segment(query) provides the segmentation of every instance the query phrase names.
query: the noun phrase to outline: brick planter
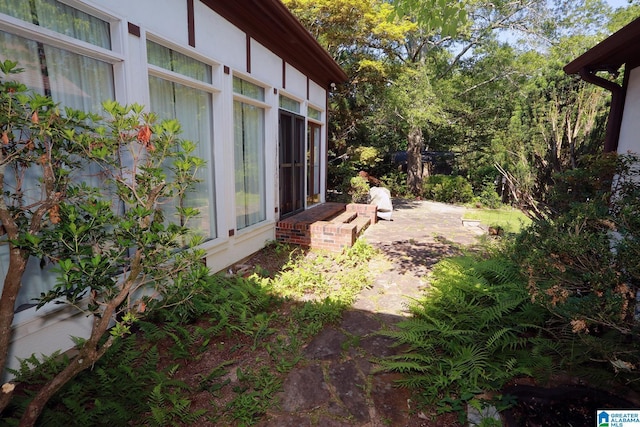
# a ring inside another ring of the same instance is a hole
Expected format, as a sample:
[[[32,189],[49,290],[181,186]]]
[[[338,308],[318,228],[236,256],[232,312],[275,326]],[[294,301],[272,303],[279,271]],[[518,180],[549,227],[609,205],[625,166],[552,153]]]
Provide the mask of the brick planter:
[[[277,241],[337,252],[352,246],[360,234],[371,224],[377,221],[377,209],[376,205],[356,204],[347,205],[335,203],[326,203],[276,223],[276,237]]]

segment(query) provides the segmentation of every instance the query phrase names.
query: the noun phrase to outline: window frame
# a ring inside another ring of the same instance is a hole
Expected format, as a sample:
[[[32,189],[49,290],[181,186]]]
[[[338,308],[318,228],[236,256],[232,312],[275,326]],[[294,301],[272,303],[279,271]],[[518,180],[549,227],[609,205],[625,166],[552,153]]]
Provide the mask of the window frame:
[[[152,110],[150,88],[148,76],[150,76],[208,93],[211,97],[211,113],[210,117],[211,125],[210,140],[208,141],[207,158],[203,159],[206,163],[207,177],[209,181],[207,185],[207,197],[210,204],[209,220],[211,225],[209,235],[205,236],[204,244],[220,239],[220,214],[219,207],[217,169],[215,162],[217,148],[215,143],[216,135],[215,125],[216,119],[216,98],[222,91],[216,84],[220,64],[191,50],[187,49],[151,33],[146,33],[146,37],[142,40],[146,56],[147,48],[147,42],[150,41],[161,46],[198,61],[211,67],[211,83],[206,82],[156,65],[150,63],[148,57],[145,56],[145,63],[147,67],[147,92],[148,108]]]
[[[0,12],[0,30],[12,35],[53,48],[67,51],[75,55],[100,61],[110,65],[113,79],[113,97],[117,100],[126,100],[126,77],[124,65],[126,56],[126,51],[124,42],[125,38],[123,33],[125,26],[125,21],[101,10],[73,0],[60,1],[71,7],[109,23],[109,34],[111,42],[111,50],[58,32]],[[15,313],[30,313],[35,312],[34,304],[23,303],[15,307]],[[47,308],[53,305],[47,304]]]
[[[263,139],[262,144],[263,148],[264,174],[265,185],[269,170],[267,144],[269,121],[269,116],[273,106],[269,102],[268,104],[270,87],[263,83],[242,73],[234,72],[230,74],[231,80],[232,104],[231,104],[233,112],[235,102],[238,102],[261,109],[263,112]],[[233,188],[234,200],[233,212],[234,228],[240,234],[247,233],[256,228],[261,226],[270,220],[269,213],[269,209],[270,203],[268,199],[270,191],[266,184],[264,188],[264,218],[256,223],[239,228],[238,226],[236,201],[237,189],[235,182]],[[234,77],[240,79],[264,89],[264,101],[236,92],[233,88],[233,81]],[[235,174],[235,133],[233,139],[234,160],[233,167],[233,171]]]

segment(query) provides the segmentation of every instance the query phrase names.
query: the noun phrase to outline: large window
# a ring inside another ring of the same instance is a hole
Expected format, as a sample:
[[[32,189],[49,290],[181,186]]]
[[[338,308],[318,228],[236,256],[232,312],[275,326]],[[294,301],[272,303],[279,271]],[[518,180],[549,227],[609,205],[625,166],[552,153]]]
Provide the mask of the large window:
[[[308,124],[307,161],[307,202],[309,205],[319,203],[320,201],[321,175],[321,171],[320,167],[321,163],[320,151],[321,135],[321,125],[310,122]]]
[[[235,95],[234,104],[234,146],[235,168],[236,210],[237,230],[242,229],[266,220],[265,169],[265,118],[264,109],[260,101],[264,101],[264,88],[234,76],[233,86]]]
[[[181,137],[197,143],[196,155],[207,162],[205,167],[199,170],[198,175],[200,182],[196,184],[194,191],[187,194],[184,206],[197,208],[201,214],[186,225],[202,233],[205,237],[216,238],[213,160],[212,154],[213,140],[212,98],[214,89],[210,87],[212,72],[211,66],[153,42],[147,42],[148,62],[156,67],[150,67],[149,83],[151,104],[149,108],[163,118],[174,118],[180,121],[183,132]],[[168,218],[180,221],[176,216],[177,212],[173,207],[166,206],[165,211]]]
[[[110,26],[108,22],[65,4],[57,0],[0,0],[0,12],[19,19],[73,38],[107,49],[111,49]]]
[[[7,19],[0,15],[0,22],[13,19],[14,24],[3,26],[4,30],[0,30],[0,60],[17,61],[24,72],[10,77],[22,82],[36,92],[50,96],[56,102],[68,107],[100,113],[102,101],[115,98],[114,64],[118,61],[118,55],[108,53],[112,45],[110,34],[111,28],[108,22],[55,0],[36,0],[30,1],[0,0],[0,14],[9,15],[12,19]],[[50,289],[55,284],[55,275],[51,274],[49,265],[41,266],[39,260],[34,258],[29,260],[23,280],[24,285],[16,303],[16,309],[34,304],[34,299]],[[40,195],[38,181],[42,178],[35,173],[23,177],[22,189],[25,199],[39,200]],[[0,245],[0,277],[4,278],[9,261],[8,245]],[[88,169],[83,179],[93,183],[98,178]],[[25,23],[20,25],[20,35],[11,32],[16,20],[21,20]],[[8,173],[5,178],[7,185],[12,185],[12,177]],[[83,48],[73,49],[76,44]],[[57,34],[51,36],[51,30]]]

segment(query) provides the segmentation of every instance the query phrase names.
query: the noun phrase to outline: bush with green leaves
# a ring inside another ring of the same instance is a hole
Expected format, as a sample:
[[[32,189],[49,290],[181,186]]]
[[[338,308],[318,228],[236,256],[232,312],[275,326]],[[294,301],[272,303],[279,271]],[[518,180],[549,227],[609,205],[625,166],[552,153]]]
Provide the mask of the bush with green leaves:
[[[426,199],[446,203],[467,203],[472,201],[474,197],[473,190],[470,183],[462,176],[434,175],[423,181],[422,196]]]
[[[354,203],[361,203],[365,204],[369,202],[370,197],[369,194],[370,186],[368,181],[363,177],[358,175],[350,179],[350,188],[349,193],[351,196],[351,201]]]
[[[406,173],[401,172],[397,171],[393,171],[384,175],[380,179],[383,184],[382,186],[386,188],[390,191],[392,197],[410,198],[413,197],[410,193],[407,186],[407,180]]]
[[[614,153],[606,153],[599,155],[588,155],[580,157],[576,167],[553,175],[553,184],[545,201],[545,207],[549,217],[554,217],[566,213],[574,207],[589,202],[597,200],[605,207],[608,203],[614,185],[616,176],[622,174],[628,174],[632,172],[631,165],[633,157],[620,157]]]
[[[499,194],[495,191],[495,185],[492,181],[488,181],[483,184],[479,193],[474,199],[477,203],[480,203],[484,207],[492,209],[496,209],[501,207],[503,203],[501,198]]]
[[[189,219],[199,213],[180,202],[196,183],[195,172],[204,162],[193,155],[196,143],[180,139],[180,124],[175,120],[161,120],[138,104],[124,106],[112,101],[104,101],[105,119],[68,108],[63,109],[49,98],[29,91],[19,83],[2,80],[0,84],[0,132],[3,148],[0,154],[0,180],[5,202],[0,204],[0,220],[6,233],[3,238],[9,249],[10,257],[0,303],[0,362],[6,362],[15,299],[22,285],[27,261],[32,256],[52,265],[57,281],[51,290],[42,294],[38,306],[56,301],[69,304],[93,319],[89,338],[76,342],[77,352],[57,374],[41,385],[23,412],[21,425],[33,425],[47,402],[62,386],[100,359],[117,340],[129,333],[131,324],[146,314],[146,302],[141,293],[160,288],[204,268],[201,262],[202,251],[191,249],[201,240],[186,227]],[[14,61],[3,61],[0,68],[6,77],[20,71]],[[166,218],[162,205],[173,201],[179,218]],[[0,410],[9,402],[11,395],[9,385],[0,397]]]
[[[150,314],[149,319],[157,322],[168,323],[190,324],[202,318],[209,318],[211,322],[219,325],[221,331],[230,327],[233,321],[262,311],[278,303],[279,298],[271,293],[269,281],[256,278],[227,277],[222,274],[211,274],[207,271],[193,271],[192,276],[186,275],[179,277],[169,286],[164,287],[160,293],[160,297],[149,301]]]
[[[590,360],[580,358],[571,362],[576,372],[586,371],[586,365],[598,365],[621,380],[637,383],[640,363],[640,347],[635,339],[638,329],[637,298],[640,282],[640,184],[637,158],[625,156],[617,158],[608,156],[599,161],[589,161],[586,170],[575,170],[558,177],[557,190],[570,191],[566,201],[555,203],[556,215],[536,221],[518,237],[512,250],[514,259],[528,276],[528,288],[532,299],[547,308],[554,316],[553,330],[563,341],[579,350],[576,354],[588,354]],[[590,176],[596,181],[588,185],[579,184]]]
[[[386,336],[394,338],[398,345],[407,347],[405,352],[380,361],[384,368],[406,374],[399,384],[414,389],[427,405],[448,402],[442,410],[463,409],[457,404],[487,390],[498,390],[508,381],[519,376],[547,377],[553,371],[553,362],[548,353],[553,344],[542,337],[548,314],[542,307],[531,303],[526,287],[526,281],[515,264],[503,257],[497,257],[481,260],[471,257],[460,257],[442,260],[435,267],[425,296],[410,305],[412,318],[398,323],[398,330],[385,332]]]

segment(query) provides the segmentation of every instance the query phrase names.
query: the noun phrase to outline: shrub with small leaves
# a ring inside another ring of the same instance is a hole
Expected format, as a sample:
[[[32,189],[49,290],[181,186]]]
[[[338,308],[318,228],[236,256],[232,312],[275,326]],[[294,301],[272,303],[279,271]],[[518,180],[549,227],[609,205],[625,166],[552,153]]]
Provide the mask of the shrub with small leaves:
[[[528,289],[532,300],[548,309],[554,315],[553,332],[573,349],[574,358],[567,361],[578,374],[597,365],[610,373],[609,380],[614,376],[635,385],[639,377],[640,347],[634,338],[637,333],[638,324],[636,299],[640,285],[640,183],[637,157],[631,156],[614,157],[608,155],[600,159],[591,159],[583,164],[585,168],[557,176],[556,196],[560,201],[554,205],[555,215],[536,221],[518,237],[512,249],[513,257],[528,277]],[[558,194],[560,190],[569,192],[563,202]],[[594,181],[588,185],[579,184],[589,177]]]
[[[350,179],[350,189],[349,193],[351,197],[353,203],[363,203],[365,204],[369,202],[369,194],[370,186],[367,180],[361,176],[357,176]]]
[[[423,181],[422,196],[427,199],[447,203],[467,203],[473,200],[473,190],[470,183],[463,176],[434,175]]]

